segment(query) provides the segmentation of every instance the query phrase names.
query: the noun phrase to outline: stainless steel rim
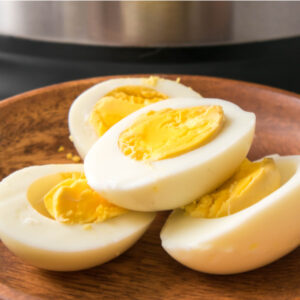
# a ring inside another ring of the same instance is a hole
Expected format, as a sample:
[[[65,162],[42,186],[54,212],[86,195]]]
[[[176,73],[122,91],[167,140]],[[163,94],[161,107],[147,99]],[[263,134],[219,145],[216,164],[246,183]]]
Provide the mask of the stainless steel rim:
[[[230,1],[226,2],[168,1],[79,1],[75,2],[65,1],[29,1],[25,2],[13,1],[0,1],[0,34],[10,36],[36,40],[89,45],[122,46],[153,47],[220,45],[260,41],[300,36],[300,2],[243,2]]]

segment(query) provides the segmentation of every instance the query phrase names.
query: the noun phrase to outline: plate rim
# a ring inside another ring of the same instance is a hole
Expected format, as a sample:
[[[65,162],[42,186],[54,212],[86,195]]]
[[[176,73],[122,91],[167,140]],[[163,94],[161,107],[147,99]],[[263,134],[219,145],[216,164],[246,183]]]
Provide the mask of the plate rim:
[[[76,86],[86,82],[94,82],[95,84],[100,81],[119,78],[137,77],[143,77],[156,76],[164,78],[166,77],[171,78],[182,77],[187,77],[191,79],[198,79],[216,81],[239,85],[247,87],[254,89],[265,90],[272,93],[279,94],[289,97],[294,98],[298,101],[300,100],[300,94],[279,88],[257,83],[234,79],[220,77],[201,75],[180,74],[154,73],[155,74],[147,73],[143,73],[139,74],[127,74],[115,75],[99,76],[68,81],[57,83],[26,91],[4,99],[0,100],[0,109],[6,106],[19,101],[36,96],[34,95],[45,93],[54,89],[63,89],[66,87],[76,87]]]

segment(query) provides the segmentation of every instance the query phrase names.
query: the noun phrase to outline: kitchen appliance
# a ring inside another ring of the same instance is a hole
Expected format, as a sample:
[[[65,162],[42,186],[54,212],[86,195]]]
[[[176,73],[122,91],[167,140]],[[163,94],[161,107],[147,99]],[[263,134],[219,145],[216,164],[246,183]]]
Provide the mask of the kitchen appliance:
[[[249,2],[177,1],[70,1],[50,1],[42,2],[30,1],[26,2],[10,1],[2,1],[0,5],[0,32],[7,35],[24,38],[47,41],[80,44],[110,46],[162,47],[187,46],[219,45],[268,40],[278,38],[300,36],[300,4],[295,2]]]
[[[13,1],[0,1],[0,99],[4,98],[23,91],[49,84],[86,77],[115,74],[146,73],[177,73],[200,74],[234,78],[262,83],[300,92],[298,81],[300,61],[300,2],[260,2],[237,1],[220,2],[206,1],[201,2],[193,1],[78,1],[74,2],[64,1],[29,1],[25,2]]]

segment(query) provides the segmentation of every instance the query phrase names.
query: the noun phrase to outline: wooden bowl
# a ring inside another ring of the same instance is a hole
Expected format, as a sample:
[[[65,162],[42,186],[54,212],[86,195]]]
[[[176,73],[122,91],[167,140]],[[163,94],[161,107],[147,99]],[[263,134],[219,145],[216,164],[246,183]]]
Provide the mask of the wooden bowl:
[[[274,263],[254,271],[236,275],[226,276],[208,275],[185,268],[167,255],[160,246],[159,233],[168,213],[161,213],[141,240],[129,250],[118,258],[101,266],[86,271],[63,273],[44,271],[28,265],[12,254],[0,243],[0,298],[9,299],[99,299],[214,299],[218,298],[255,299],[290,299],[300,297],[300,248]],[[68,110],[75,97],[90,86],[113,77],[101,77],[64,83],[28,92],[0,102],[0,180],[13,171],[30,165],[69,162],[66,158],[66,152],[76,152],[68,138],[69,135],[67,121]],[[206,97],[215,97],[230,100],[246,110],[255,112],[257,117],[256,135],[249,156],[251,160],[273,153],[286,154],[300,154],[300,96],[292,93],[264,86],[231,80],[199,76],[181,76],[181,82],[191,87]],[[161,75],[166,78],[177,79],[178,75]],[[64,152],[56,152],[61,144],[66,148]]]

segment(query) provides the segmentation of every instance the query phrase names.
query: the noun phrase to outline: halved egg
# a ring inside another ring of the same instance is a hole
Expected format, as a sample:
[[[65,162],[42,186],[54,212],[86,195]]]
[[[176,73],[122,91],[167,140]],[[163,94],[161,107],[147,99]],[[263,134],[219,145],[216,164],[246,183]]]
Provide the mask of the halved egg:
[[[86,157],[84,165],[85,173],[90,186],[109,201],[124,208],[140,211],[152,211],[173,209],[187,204],[196,198],[212,190],[230,177],[246,156],[252,142],[255,126],[255,115],[242,109],[233,103],[224,100],[216,99],[179,98],[161,101],[138,110],[120,121],[98,140],[90,150]]]
[[[79,164],[63,164],[61,165],[48,165],[28,167],[13,173],[0,182],[0,237],[4,244],[14,253],[33,265],[45,269],[63,271],[70,271],[88,268],[104,263],[119,255],[135,243],[142,235],[155,217],[155,213],[144,213],[129,211],[109,203],[90,188],[87,184],[83,174],[83,166]]]
[[[290,156],[282,157],[275,155],[249,166],[248,163],[240,168],[238,175],[211,194],[203,197],[194,203],[189,205],[183,209],[176,209],[169,217],[161,232],[162,247],[175,259],[186,266],[199,271],[217,274],[230,274],[248,271],[266,265],[281,257],[300,245],[300,220],[299,216],[300,206],[299,196],[300,192],[300,156]],[[233,210],[229,211],[231,202]]]
[[[121,78],[108,80],[98,84],[87,90],[76,98],[71,107],[69,113],[69,127],[73,143],[81,157],[84,158],[90,148],[95,142],[100,137],[111,127],[116,123],[131,113],[145,106],[168,98],[187,97],[202,98],[198,93],[178,82],[153,76],[146,78]]]

